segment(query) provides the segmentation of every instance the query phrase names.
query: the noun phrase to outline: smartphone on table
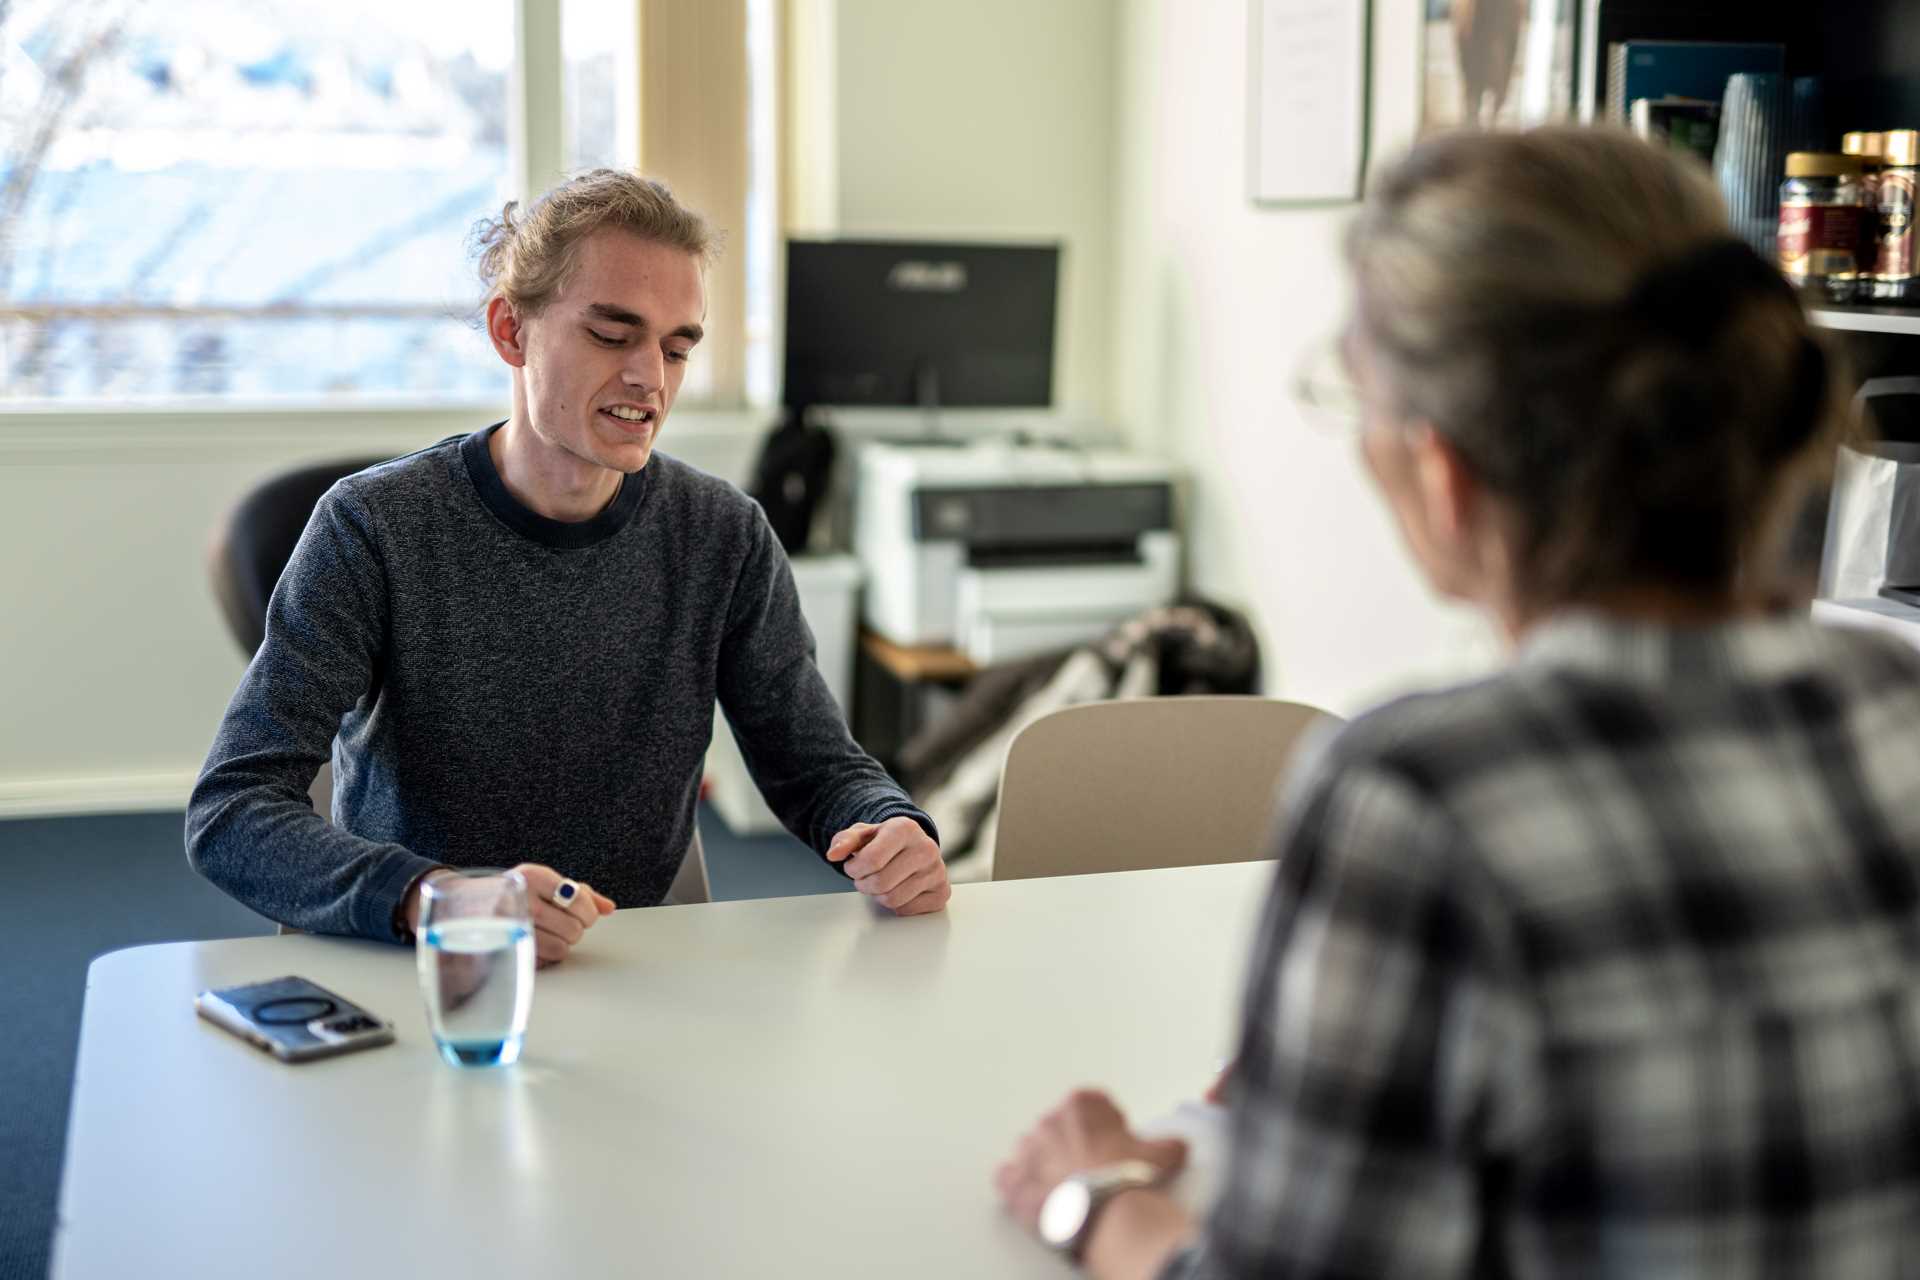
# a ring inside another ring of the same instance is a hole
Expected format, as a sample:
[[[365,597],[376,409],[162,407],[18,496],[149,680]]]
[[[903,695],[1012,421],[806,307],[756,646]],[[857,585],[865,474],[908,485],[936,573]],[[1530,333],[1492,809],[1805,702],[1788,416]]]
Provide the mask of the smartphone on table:
[[[351,1001],[307,979],[291,975],[269,981],[202,991],[194,1001],[199,1015],[285,1062],[300,1062],[388,1044],[394,1040],[392,1025]]]

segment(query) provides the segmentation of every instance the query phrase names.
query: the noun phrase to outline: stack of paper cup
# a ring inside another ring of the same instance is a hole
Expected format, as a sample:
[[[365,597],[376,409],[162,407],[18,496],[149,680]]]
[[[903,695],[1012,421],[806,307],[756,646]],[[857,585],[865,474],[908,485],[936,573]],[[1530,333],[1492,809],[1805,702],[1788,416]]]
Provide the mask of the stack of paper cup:
[[[1716,178],[1728,206],[1735,233],[1771,261],[1777,254],[1779,184],[1783,179],[1790,126],[1790,107],[1786,77],[1775,73],[1738,73],[1729,78],[1722,107],[1720,130],[1714,165]]]

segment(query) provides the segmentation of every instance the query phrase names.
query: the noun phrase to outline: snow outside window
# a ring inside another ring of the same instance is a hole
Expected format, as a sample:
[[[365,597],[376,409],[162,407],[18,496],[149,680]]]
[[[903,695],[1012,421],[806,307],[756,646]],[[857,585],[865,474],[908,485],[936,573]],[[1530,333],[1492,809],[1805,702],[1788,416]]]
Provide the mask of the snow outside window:
[[[472,320],[479,293],[465,246],[470,227],[509,198],[507,96],[513,49],[513,0],[45,0],[0,0],[0,400],[224,396],[498,398],[504,371]]]

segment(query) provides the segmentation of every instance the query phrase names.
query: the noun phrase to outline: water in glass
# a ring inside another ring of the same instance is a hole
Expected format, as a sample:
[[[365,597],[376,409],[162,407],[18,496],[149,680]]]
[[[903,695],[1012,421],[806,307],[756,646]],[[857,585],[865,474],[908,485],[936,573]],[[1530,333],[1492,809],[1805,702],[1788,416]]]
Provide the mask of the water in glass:
[[[528,1021],[533,990],[535,949],[526,908],[525,884],[515,872],[478,876],[467,873],[435,879],[425,889],[417,956],[421,986],[435,1040],[444,1059],[457,1066],[508,1065],[519,1058]]]

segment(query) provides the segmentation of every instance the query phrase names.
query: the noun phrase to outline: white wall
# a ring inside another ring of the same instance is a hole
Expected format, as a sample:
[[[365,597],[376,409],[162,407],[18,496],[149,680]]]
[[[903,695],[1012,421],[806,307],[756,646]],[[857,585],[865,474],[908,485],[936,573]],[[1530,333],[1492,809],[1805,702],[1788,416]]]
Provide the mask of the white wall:
[[[1068,414],[1083,416],[1108,405],[1109,293],[1112,71],[1117,5],[1103,0],[838,0],[834,21],[833,228],[842,234],[1058,240],[1064,243],[1054,398]]]
[[[179,804],[244,664],[209,594],[205,549],[218,516],[259,476],[304,461],[408,448],[433,438],[434,424],[380,429],[369,424],[337,434],[311,419],[273,422],[224,414],[163,414],[135,419],[44,415],[0,421],[0,630],[0,814]]]
[[[1247,200],[1247,5],[1244,0],[1126,0],[1116,37],[1112,405],[1135,446],[1173,458],[1187,473],[1191,585],[1252,612],[1266,651],[1268,691],[1349,713],[1408,685],[1484,667],[1493,653],[1478,620],[1435,602],[1417,579],[1361,470],[1353,440],[1305,422],[1288,395],[1289,375],[1303,350],[1337,331],[1344,309],[1339,237],[1352,209],[1258,209]],[[1375,158],[1407,143],[1416,128],[1420,0],[1375,0],[1372,94]]]

